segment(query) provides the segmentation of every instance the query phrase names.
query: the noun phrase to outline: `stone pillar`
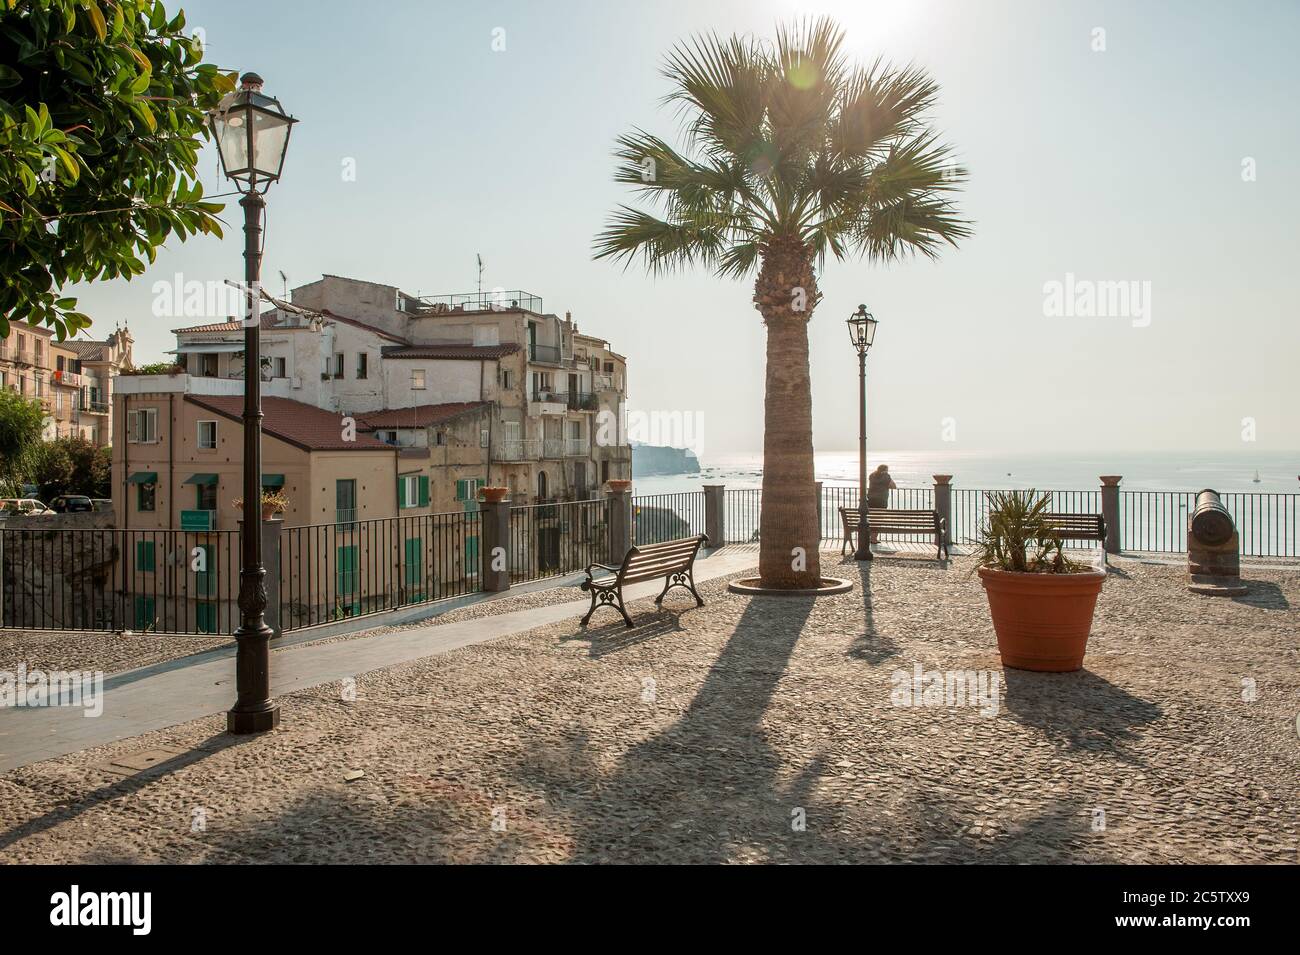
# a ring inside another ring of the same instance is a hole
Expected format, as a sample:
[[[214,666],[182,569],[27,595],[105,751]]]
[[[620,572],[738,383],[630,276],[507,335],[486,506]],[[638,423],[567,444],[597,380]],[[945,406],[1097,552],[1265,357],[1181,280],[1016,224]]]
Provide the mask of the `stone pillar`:
[[[283,520],[278,517],[262,521],[261,540],[261,558],[265,571],[265,585],[267,600],[264,616],[265,621],[272,631],[272,639],[282,636],[280,583],[281,553],[281,532],[284,526]]]
[[[725,515],[725,485],[703,485],[705,510],[704,531],[709,540],[707,546],[714,548],[724,546],[726,542]]]
[[[619,490],[607,489],[609,536],[609,562],[617,567],[622,562],[632,545],[633,533],[633,519],[630,489]]]
[[[945,547],[951,546],[953,526],[952,497],[952,487],[951,483],[952,475],[948,474],[934,474],[933,479],[933,495],[934,509],[945,522]]]
[[[1122,549],[1122,541],[1120,515],[1120,483],[1123,476],[1115,475],[1105,475],[1100,477],[1102,483],[1101,488],[1102,514],[1106,527],[1106,538],[1103,546],[1107,553],[1118,554]]]
[[[507,499],[499,502],[484,502],[480,504],[482,529],[479,553],[481,566],[482,591],[487,592],[502,592],[510,589],[510,526],[511,502]]]

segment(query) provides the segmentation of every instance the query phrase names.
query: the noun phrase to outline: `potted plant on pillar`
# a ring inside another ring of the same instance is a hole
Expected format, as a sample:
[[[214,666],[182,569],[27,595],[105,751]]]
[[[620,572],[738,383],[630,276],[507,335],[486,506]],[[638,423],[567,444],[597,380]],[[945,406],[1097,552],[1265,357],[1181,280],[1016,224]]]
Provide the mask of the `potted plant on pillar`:
[[[278,514],[284,513],[290,505],[289,499],[281,492],[271,492],[263,490],[260,502],[262,520],[269,520]],[[243,501],[241,497],[232,502],[235,507],[242,511],[243,507]]]
[[[986,591],[1003,666],[1053,673],[1081,669],[1095,608],[1106,574],[1105,570],[1071,560],[1064,555],[1061,540],[1048,518],[1052,496],[1032,491],[990,493],[989,523],[975,544],[979,575]]]

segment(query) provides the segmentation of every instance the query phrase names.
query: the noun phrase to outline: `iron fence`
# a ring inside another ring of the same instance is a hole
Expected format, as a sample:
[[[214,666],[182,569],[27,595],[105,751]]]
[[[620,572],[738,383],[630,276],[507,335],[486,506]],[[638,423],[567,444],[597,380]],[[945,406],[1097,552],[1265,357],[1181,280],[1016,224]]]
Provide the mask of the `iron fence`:
[[[335,523],[286,527],[281,530],[280,563],[280,618],[282,630],[288,631],[477,592],[481,589],[480,541],[483,518],[475,511],[357,521],[340,518]]]
[[[511,508],[509,532],[509,566],[511,583],[519,583],[569,574],[582,570],[592,563],[610,563],[609,502],[605,498],[583,501],[561,502],[515,506]]]
[[[24,630],[87,630],[230,635],[238,625],[239,531],[205,531],[9,527],[0,527],[0,626]]]
[[[949,530],[953,545],[969,545],[978,539],[987,524],[990,505],[990,495],[1009,492],[1001,489],[952,488],[952,518]],[[1061,513],[1101,513],[1101,490],[1056,490],[1039,492],[1052,495],[1051,511]],[[1094,542],[1088,542],[1090,547],[1099,546]]]
[[[632,532],[633,544],[645,545],[705,534],[705,495],[703,491],[638,496],[632,499]]]
[[[1300,556],[1300,494],[1249,492],[1224,492],[1220,501],[1232,516],[1238,532],[1240,553],[1244,556],[1287,557]],[[1196,493],[1183,491],[1120,491],[1120,524],[1124,550],[1163,552],[1183,552],[1186,548],[1187,519],[1195,504]]]

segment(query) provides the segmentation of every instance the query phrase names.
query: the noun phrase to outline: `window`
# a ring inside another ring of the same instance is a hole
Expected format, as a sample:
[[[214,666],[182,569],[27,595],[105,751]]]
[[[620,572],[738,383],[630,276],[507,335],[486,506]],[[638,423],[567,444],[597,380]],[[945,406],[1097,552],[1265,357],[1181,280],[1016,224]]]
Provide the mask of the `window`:
[[[276,357],[273,359],[274,365],[273,377],[278,378],[283,378],[287,377],[286,359],[283,357]]]
[[[509,390],[512,386],[513,379],[511,370],[507,369],[501,369],[501,387],[505,390]]]
[[[338,479],[336,483],[336,521],[341,523],[356,521],[357,512],[356,479]]]
[[[368,356],[366,352],[362,352],[357,354],[356,379],[363,380],[368,377]]]
[[[426,507],[429,503],[429,477],[421,475],[414,474],[398,476],[398,502],[399,508]]]
[[[446,443],[446,432],[442,430],[435,431],[435,446],[444,446]]]
[[[151,540],[138,540],[136,544],[136,570],[151,572],[156,569],[155,556],[155,543]]]
[[[485,427],[480,429],[480,447],[485,448],[489,447],[490,439],[490,430]]]
[[[59,354],[56,358],[56,369],[61,372],[65,370],[65,356]]]
[[[201,485],[197,485],[197,498],[196,509],[200,510],[215,511],[217,508],[217,486],[214,482],[213,484]]]
[[[426,386],[425,383],[425,371],[422,369],[411,369],[410,386],[413,390],[424,390]]]
[[[156,497],[156,484],[137,484],[137,509],[141,512],[153,512],[155,509]]]
[[[197,423],[198,431],[198,449],[215,450],[217,446],[217,422],[214,420],[202,420]]]
[[[345,355],[342,353],[338,353],[334,355],[333,377],[336,379],[343,379],[345,376],[344,371]]]
[[[486,483],[484,479],[472,478],[456,480],[456,500],[465,504],[465,510],[471,510],[476,509],[477,504],[478,490]]]
[[[159,411],[155,408],[148,408],[129,412],[127,416],[128,443],[156,443],[158,439],[157,417]]]

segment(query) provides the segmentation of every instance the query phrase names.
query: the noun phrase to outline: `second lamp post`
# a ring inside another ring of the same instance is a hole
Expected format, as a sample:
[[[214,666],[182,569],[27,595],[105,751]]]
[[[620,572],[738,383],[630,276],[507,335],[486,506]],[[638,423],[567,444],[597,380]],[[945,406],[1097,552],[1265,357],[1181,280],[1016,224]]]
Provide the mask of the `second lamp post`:
[[[859,458],[859,533],[855,560],[873,560],[870,548],[867,459],[866,454],[866,355],[872,344],[878,322],[866,309],[865,304],[860,304],[857,310],[847,320],[851,340],[857,352],[859,360],[860,399]]]

